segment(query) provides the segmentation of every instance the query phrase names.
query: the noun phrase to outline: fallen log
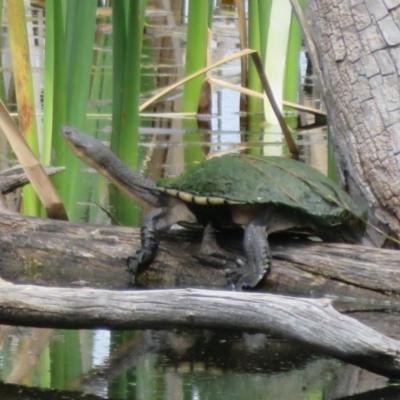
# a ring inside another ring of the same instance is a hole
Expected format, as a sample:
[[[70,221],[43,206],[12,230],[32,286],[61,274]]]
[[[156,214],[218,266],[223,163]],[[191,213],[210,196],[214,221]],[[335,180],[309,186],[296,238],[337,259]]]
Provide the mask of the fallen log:
[[[235,258],[242,245],[242,235],[222,233],[218,238],[220,245],[227,250],[225,259],[209,257],[198,257],[201,233],[186,231],[170,232],[165,236],[155,263],[134,281],[126,271],[125,260],[140,246],[138,229],[62,223],[58,221],[30,218],[3,210],[0,214],[0,276],[14,282],[48,284],[65,286],[84,285],[103,287],[125,288],[132,285],[150,287],[226,287],[225,269],[235,267]],[[327,296],[352,298],[349,304],[335,304],[346,310],[385,309],[394,307],[393,297],[397,297],[400,278],[397,268],[398,253],[364,247],[290,240],[285,242],[271,242],[274,259],[272,274],[258,287],[281,293],[316,297]],[[0,173],[0,191],[5,194],[28,181],[24,172],[19,166]],[[47,174],[59,172],[62,168],[46,167]]]
[[[10,193],[26,184],[30,183],[28,178],[22,167],[18,165],[0,172],[0,191],[2,194],[6,194]],[[46,166],[48,167],[43,167],[46,173],[50,176],[56,174],[65,170],[65,167],[60,167]]]
[[[214,259],[211,267],[209,260],[197,256],[202,234],[185,230],[169,232],[164,238],[157,257],[148,270],[139,275],[135,282],[126,270],[126,257],[136,251],[140,243],[139,229],[131,228],[70,223],[52,220],[27,217],[14,213],[0,212],[0,277],[15,283],[29,283],[62,286],[86,286],[123,289],[133,285],[150,288],[163,287],[226,287],[225,268],[235,266],[235,256],[241,247],[241,236],[225,233],[217,237],[221,245],[227,249],[227,259]],[[314,243],[294,240],[286,241],[272,241],[272,251],[274,256],[272,272],[261,287],[278,293],[316,297],[327,296],[353,298],[343,309],[386,309],[395,307],[400,288],[400,271],[398,267],[398,251],[339,244]]]
[[[0,295],[0,320],[2,324],[44,327],[55,327],[79,329],[98,328],[123,329],[143,329],[196,328],[238,330],[273,334],[297,340],[325,353],[374,372],[392,378],[400,378],[400,342],[385,336],[353,319],[336,311],[328,299],[308,299],[287,297],[269,294],[191,289],[137,291],[116,291],[97,289],[50,288],[26,285],[3,286]]]

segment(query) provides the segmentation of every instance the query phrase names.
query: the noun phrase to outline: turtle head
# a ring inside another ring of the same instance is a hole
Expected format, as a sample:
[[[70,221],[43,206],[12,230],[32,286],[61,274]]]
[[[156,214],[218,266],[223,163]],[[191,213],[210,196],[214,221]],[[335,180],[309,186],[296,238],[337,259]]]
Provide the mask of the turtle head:
[[[61,128],[61,134],[72,151],[76,156],[88,164],[95,167],[100,163],[105,153],[109,151],[106,146],[96,139],[84,133],[73,127],[64,125]]]

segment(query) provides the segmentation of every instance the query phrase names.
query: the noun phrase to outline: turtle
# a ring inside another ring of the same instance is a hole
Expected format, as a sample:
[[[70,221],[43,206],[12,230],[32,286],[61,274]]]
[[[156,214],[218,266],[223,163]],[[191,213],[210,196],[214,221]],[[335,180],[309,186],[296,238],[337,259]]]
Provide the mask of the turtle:
[[[341,239],[345,231],[345,241],[358,241],[362,232],[366,212],[353,201],[351,197],[329,178],[314,168],[302,162],[286,157],[237,154],[211,158],[186,169],[183,173],[175,177],[162,179],[155,182],[142,176],[129,168],[101,142],[73,127],[63,126],[60,131],[75,155],[97,170],[129,196],[143,205],[151,206],[152,210],[144,216],[141,229],[141,247],[134,255],[127,257],[128,271],[134,274],[151,264],[157,253],[160,232],[166,231],[175,224],[194,220],[209,233],[218,230],[244,228],[243,245],[244,256],[237,256],[236,267],[227,271],[227,279],[230,287],[237,290],[255,286],[270,272],[272,260],[268,239],[269,233],[297,228],[309,228],[323,240],[337,241],[339,231]]]

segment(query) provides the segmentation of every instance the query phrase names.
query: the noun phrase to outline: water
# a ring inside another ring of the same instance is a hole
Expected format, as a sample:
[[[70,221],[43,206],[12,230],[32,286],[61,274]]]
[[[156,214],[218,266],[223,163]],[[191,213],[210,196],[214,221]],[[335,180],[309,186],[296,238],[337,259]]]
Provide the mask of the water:
[[[87,331],[53,331],[46,349],[42,353],[38,351],[50,332],[46,330],[12,328],[2,345],[0,360],[0,373],[4,382],[36,387],[37,398],[45,398],[46,392],[45,376],[49,379],[50,387],[57,389],[52,395],[56,394],[64,399],[76,398],[77,393],[111,399],[236,399],[304,399],[309,398],[332,399],[373,388],[386,387],[386,379],[332,359],[319,356],[303,345],[264,335],[235,332],[189,331],[141,331],[131,332]],[[38,353],[40,361],[32,363],[33,367],[26,369],[26,376],[22,373],[28,360],[33,360]],[[30,347],[30,352],[24,354],[26,347]]]

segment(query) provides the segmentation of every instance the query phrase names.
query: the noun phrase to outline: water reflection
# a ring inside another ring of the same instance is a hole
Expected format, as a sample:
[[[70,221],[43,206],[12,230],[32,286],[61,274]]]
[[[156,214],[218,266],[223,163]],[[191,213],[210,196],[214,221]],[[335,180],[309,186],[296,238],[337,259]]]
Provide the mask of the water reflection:
[[[168,331],[69,331],[61,330],[14,328],[1,326],[2,347],[0,354],[0,373],[4,382],[36,387],[31,392],[27,391],[24,399],[33,398],[72,399],[84,394],[88,398],[127,399],[245,399],[332,399],[387,386],[386,379],[332,359],[322,358],[302,345],[281,339],[259,334],[245,334],[237,332],[187,331],[178,330]],[[12,393],[16,386],[6,386],[5,390]],[[59,391],[42,391],[38,388],[51,388]],[[6,398],[19,399],[17,392]]]

